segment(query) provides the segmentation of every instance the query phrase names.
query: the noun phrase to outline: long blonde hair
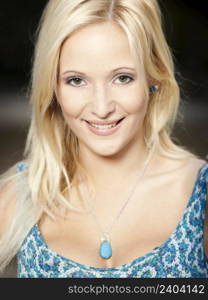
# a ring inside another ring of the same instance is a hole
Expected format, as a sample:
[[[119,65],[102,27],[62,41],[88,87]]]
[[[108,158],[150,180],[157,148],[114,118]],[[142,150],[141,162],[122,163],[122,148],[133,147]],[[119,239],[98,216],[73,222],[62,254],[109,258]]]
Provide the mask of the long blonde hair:
[[[17,172],[17,163],[0,176],[0,188],[6,190],[0,202],[0,207],[4,208],[15,198],[15,208],[12,215],[12,219],[0,240],[0,272],[4,269],[18,252],[25,237],[34,225],[44,213],[55,219],[57,215],[69,209],[78,210],[70,204],[67,196],[72,185],[78,190],[78,179],[76,175],[78,170],[84,174],[90,185],[90,178],[79,160],[79,143],[77,138],[66,124],[56,98],[57,76],[58,72],[60,51],[65,40],[76,30],[84,26],[101,22],[114,22],[120,26],[127,35],[131,51],[138,69],[143,75],[146,95],[149,95],[147,81],[161,83],[158,92],[151,95],[146,116],[144,121],[145,141],[149,148],[156,144],[161,154],[176,159],[180,159],[190,156],[196,156],[185,148],[176,144],[171,137],[173,126],[176,121],[181,122],[183,117],[179,110],[180,96],[179,87],[175,79],[174,70],[173,56],[164,36],[162,28],[162,18],[160,8],[156,0],[84,0],[50,0],[44,10],[37,32],[37,38],[30,87],[30,103],[32,110],[31,120],[23,156],[23,161],[27,167],[21,172]]]

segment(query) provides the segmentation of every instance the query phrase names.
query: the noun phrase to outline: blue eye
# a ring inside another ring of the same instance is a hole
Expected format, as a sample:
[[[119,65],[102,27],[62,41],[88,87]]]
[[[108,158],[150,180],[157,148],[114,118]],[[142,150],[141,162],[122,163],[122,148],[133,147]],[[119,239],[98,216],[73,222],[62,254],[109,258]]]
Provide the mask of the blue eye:
[[[65,80],[66,84],[68,84],[75,87],[79,87],[83,85],[78,84],[83,80],[81,78],[76,76],[77,77],[73,76],[75,77],[70,77]],[[121,81],[119,82],[124,83],[126,83],[127,84],[134,80],[131,76],[127,75],[123,75],[125,74],[121,75],[118,77],[117,76],[117,80],[119,78],[119,81],[121,78]]]

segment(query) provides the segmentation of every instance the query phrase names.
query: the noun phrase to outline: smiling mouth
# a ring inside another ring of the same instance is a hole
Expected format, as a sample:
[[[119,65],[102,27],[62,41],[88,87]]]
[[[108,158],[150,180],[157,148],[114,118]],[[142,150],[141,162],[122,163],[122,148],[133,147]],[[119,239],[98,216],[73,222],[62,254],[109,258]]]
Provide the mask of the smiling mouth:
[[[92,123],[86,120],[83,121],[85,121],[89,124],[91,125],[95,125],[96,127],[96,125],[100,126],[98,125],[102,126],[106,126],[104,125],[108,126],[112,125],[116,126],[117,125],[126,118],[124,117],[122,118],[116,122],[111,124],[100,124]]]
[[[109,124],[102,124],[104,125],[89,122],[89,121],[83,119],[84,122],[85,120],[85,123],[88,129],[93,133],[97,135],[103,136],[107,136],[112,135],[117,132],[122,125],[123,124],[122,122],[125,118],[126,120],[126,116],[113,123]],[[96,120],[95,122],[97,122]]]

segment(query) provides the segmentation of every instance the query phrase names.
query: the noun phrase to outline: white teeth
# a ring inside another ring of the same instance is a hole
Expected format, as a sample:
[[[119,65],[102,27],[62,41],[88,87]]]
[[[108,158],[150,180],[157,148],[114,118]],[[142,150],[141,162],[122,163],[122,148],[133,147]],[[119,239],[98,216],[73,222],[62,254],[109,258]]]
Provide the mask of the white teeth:
[[[99,125],[91,123],[90,124],[91,126],[99,129],[106,129],[111,128],[116,126],[116,123],[107,125]]]

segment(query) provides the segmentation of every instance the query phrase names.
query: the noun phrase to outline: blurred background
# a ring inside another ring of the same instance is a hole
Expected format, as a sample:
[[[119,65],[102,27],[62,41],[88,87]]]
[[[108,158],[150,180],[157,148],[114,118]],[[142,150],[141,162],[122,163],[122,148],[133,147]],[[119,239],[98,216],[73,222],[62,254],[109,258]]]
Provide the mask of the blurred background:
[[[175,74],[181,89],[181,110],[184,116],[184,120],[183,124],[176,124],[173,133],[174,138],[181,144],[185,146],[205,160],[208,156],[208,73],[208,13],[206,3],[202,1],[178,0],[159,0],[163,16],[163,26],[166,37],[174,58],[175,66]],[[30,110],[28,104],[27,90],[31,74],[32,58],[34,46],[34,35],[42,11],[47,1],[43,0],[30,1],[26,0],[20,0],[16,1],[1,1],[0,6],[0,173],[4,172],[11,165],[21,159],[30,120]],[[12,264],[4,275],[9,277],[14,275]]]

